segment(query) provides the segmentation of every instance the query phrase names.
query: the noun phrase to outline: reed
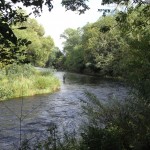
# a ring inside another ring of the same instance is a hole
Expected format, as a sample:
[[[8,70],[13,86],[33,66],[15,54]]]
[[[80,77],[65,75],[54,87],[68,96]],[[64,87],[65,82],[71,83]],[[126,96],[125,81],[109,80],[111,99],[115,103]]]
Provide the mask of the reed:
[[[45,72],[47,73],[41,73],[41,72],[36,70],[35,68],[30,65],[22,65],[20,66],[16,65],[12,65],[0,71],[0,101],[18,97],[26,96],[30,96],[38,94],[52,93],[58,90],[60,86],[60,83],[58,79],[54,76],[52,72],[48,71]]]

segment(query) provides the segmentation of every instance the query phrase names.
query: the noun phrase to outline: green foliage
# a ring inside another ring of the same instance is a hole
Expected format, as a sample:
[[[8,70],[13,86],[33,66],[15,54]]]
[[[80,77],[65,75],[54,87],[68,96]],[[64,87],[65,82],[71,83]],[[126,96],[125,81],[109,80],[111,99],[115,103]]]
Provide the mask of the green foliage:
[[[44,30],[42,26],[38,24],[38,22],[34,19],[29,18],[27,21],[20,25],[21,24],[17,24],[18,27],[22,26],[26,26],[27,28],[27,29],[22,31],[18,30],[14,30],[15,34],[20,38],[24,38],[28,39],[32,42],[28,47],[27,45],[26,52],[26,56],[27,56],[26,60],[31,63],[35,66],[45,66],[46,63],[50,54],[53,49],[54,45],[53,39],[49,36],[45,37],[44,34]]]
[[[19,63],[25,63],[26,51],[25,47],[30,44],[30,41],[23,39],[17,38],[12,29],[12,26],[17,24],[19,22],[21,23],[27,20],[28,15],[25,15],[21,8],[18,8],[18,10],[14,9],[13,8],[10,2],[0,1],[0,52],[1,50],[0,57],[0,63],[2,64],[1,67],[3,67],[6,65],[14,63],[14,62]],[[18,30],[22,30],[24,28],[18,28]]]
[[[30,65],[18,65],[14,64],[8,66],[0,72],[0,79],[1,77],[0,84],[0,100],[6,100],[12,98],[18,97],[35,95],[36,94],[51,93],[59,89],[60,84],[58,79],[57,78],[53,76],[52,72],[49,72],[41,73],[34,68]]]
[[[16,4],[21,3],[26,7],[30,7],[32,8],[32,12],[36,15],[40,15],[40,12],[42,12],[43,5],[46,5],[49,11],[51,11],[53,7],[51,0],[40,0],[36,1],[28,0],[29,1],[23,0],[12,0],[8,2],[5,0],[0,0],[0,8],[1,12],[0,19],[0,34],[4,37],[5,41],[2,42],[4,43],[8,40],[15,44],[17,43],[17,38],[13,31],[11,27],[11,24],[15,24],[18,22],[24,22],[28,16],[26,14],[26,16],[21,13],[19,13],[18,14],[17,9],[22,9],[19,7],[13,9],[13,5]],[[87,4],[87,0],[80,0],[76,1],[66,0],[62,0],[61,4],[63,5],[61,6],[65,6],[66,10],[78,11],[81,14],[88,10],[89,8]],[[103,0],[102,3],[103,4],[118,3],[116,4],[122,3],[128,5],[129,1],[127,0],[122,1],[118,0]],[[134,3],[138,3],[140,5],[144,3],[141,1],[134,1]],[[23,27],[21,28],[17,28],[19,29],[23,29]]]
[[[22,12],[17,10],[12,8],[12,4],[8,2],[6,2],[3,0],[1,0],[0,3],[0,13],[1,11],[0,16],[0,33],[5,40],[3,42],[1,41],[3,44],[8,41],[7,40],[11,42],[16,45],[18,41],[17,38],[13,32],[11,28],[11,25],[16,24],[18,22],[22,23],[23,22],[27,19],[28,16],[23,13]],[[22,9],[18,7],[19,10],[20,10]]]
[[[119,29],[121,32],[122,37],[124,38],[127,44],[127,45],[123,47],[123,54],[124,56],[122,60],[122,66],[124,70],[124,75],[134,87],[140,91],[140,94],[146,98],[150,97],[149,93],[150,89],[149,90],[150,84],[150,73],[148,68],[150,67],[150,59],[149,61],[150,55],[150,27],[149,29],[150,23],[150,15],[149,8],[150,10],[150,5],[141,6],[137,5],[134,9],[132,8],[131,8],[126,16],[126,22],[118,21],[119,25],[120,23]],[[123,14],[118,14],[119,18]]]
[[[22,3],[24,7],[30,7],[32,8],[32,12],[36,15],[34,16],[40,15],[40,12],[42,12],[43,4],[44,6],[45,4],[50,12],[53,7],[51,0],[40,0],[36,1],[28,0],[29,1],[23,0],[12,0],[8,2],[5,0],[0,0],[0,44],[5,45],[5,51],[3,48],[3,52],[1,55],[1,61],[5,64],[3,65],[11,64],[15,61],[7,61],[11,58],[18,61],[18,58],[14,58],[14,56],[16,57],[15,53],[19,54],[18,53],[18,49],[13,48],[13,55],[15,56],[10,55],[8,58],[8,53],[12,53],[12,48],[10,44],[22,46],[23,45],[19,45],[20,43],[12,28],[12,25],[16,25],[18,23],[22,23],[27,20],[28,16],[29,15],[25,15],[21,7],[14,7],[14,4]],[[77,1],[63,0],[62,3],[62,5],[66,7],[67,10],[78,11],[81,13],[82,13],[88,9],[90,8],[86,5],[86,0]],[[40,36],[44,35],[43,28],[40,26],[37,28],[36,24],[33,20],[32,24],[35,28],[34,27],[35,30],[38,34]],[[21,30],[26,29],[25,25],[24,27],[18,27],[17,29]],[[26,51],[19,51],[20,56],[24,55],[24,53],[22,53]],[[8,49],[9,47],[9,51]]]
[[[44,30],[42,26],[38,24],[36,20],[32,19],[28,19],[27,20],[28,16],[25,11],[23,11],[19,6],[18,9],[13,9],[12,3],[10,2],[0,1],[1,14],[0,17],[0,52],[1,50],[0,59],[0,67],[3,67],[10,64],[17,63],[27,63],[31,62],[36,65],[40,66],[44,66],[46,61],[47,61],[50,49],[52,49],[54,43],[51,37],[43,37],[44,35]],[[36,5],[29,2],[29,0],[27,4],[25,1],[20,1],[23,3],[27,6],[33,5],[36,6]],[[40,13],[37,11],[40,8],[36,8],[35,13]],[[45,5],[50,4],[50,2],[46,2]],[[31,41],[33,41],[32,45]],[[39,5],[38,2],[37,5]]]
[[[5,67],[6,73],[7,76],[10,77],[15,77],[13,78],[23,76],[28,78],[37,73],[37,71],[34,67],[29,64],[25,64],[23,65],[11,64],[13,65],[9,65]]]
[[[81,29],[73,30],[75,29],[66,29],[62,35],[60,36],[65,39],[64,46],[64,51],[66,54],[66,59],[65,63],[66,69],[74,71],[85,72],[93,72],[98,73],[105,76],[107,75],[110,76],[117,76],[121,75],[119,63],[122,58],[122,45],[125,43],[121,36],[119,31],[116,29],[110,27],[116,26],[116,22],[114,17],[110,16],[108,17],[102,18],[97,21],[97,22],[90,24],[88,24]],[[109,32],[108,30],[104,29],[104,27],[109,27]]]
[[[34,86],[38,89],[43,89],[50,88],[53,80],[52,81],[52,77],[51,79],[48,75],[48,77],[44,76],[39,76],[41,77],[37,77],[35,83],[34,81]]]
[[[81,29],[73,30],[75,29],[68,29],[61,35],[65,39],[64,46],[64,51],[66,52],[66,56],[65,65],[66,69],[73,71],[78,71],[83,72],[94,73],[105,76],[120,76],[128,80],[132,87],[138,90],[139,94],[146,97],[150,97],[149,93],[150,81],[150,60],[149,62],[150,54],[149,48],[150,30],[150,16],[150,5],[136,5],[135,7],[131,7],[125,12],[120,12],[114,16],[110,16],[101,18],[96,22],[91,24],[88,24]]]
[[[64,67],[64,54],[60,51],[58,47],[54,47],[51,52],[50,51],[49,57],[46,63],[46,67],[50,67],[53,68],[54,67],[56,69],[61,69],[61,71]]]
[[[66,59],[64,64],[66,69],[73,71],[79,72],[83,72],[82,71],[84,67],[83,53],[81,40],[81,31],[80,29],[76,29],[78,30],[68,28],[68,29],[65,30],[63,34],[61,34],[61,37],[65,39],[66,41],[62,44],[64,44],[64,52],[66,56]]]
[[[122,142],[119,136],[119,132],[117,128],[111,127],[109,129],[105,128],[107,129],[103,129],[96,127],[89,126],[87,127],[86,128],[86,132],[81,135],[83,139],[81,146],[81,149],[84,150],[88,150],[86,149],[93,150],[122,150],[123,148],[123,144],[120,142]]]
[[[25,63],[26,61],[26,46],[27,46],[32,42],[25,40],[27,39],[18,39],[17,44],[15,45],[11,43],[12,42],[5,40],[0,34],[0,52],[1,50],[0,57],[0,65],[1,63],[0,67],[3,67],[10,64],[17,63]]]
[[[116,24],[114,17],[109,16],[98,20],[98,21],[92,24],[88,24],[84,27],[83,28],[84,33],[82,38],[83,40],[82,42],[86,44],[83,44],[84,56],[85,63],[87,67],[87,70],[92,70],[90,71],[98,72],[103,75],[108,75],[110,76],[118,74],[117,70],[114,69],[117,61],[120,61],[118,60],[116,61],[118,58],[116,54],[118,53],[118,55],[120,50],[121,52],[120,45],[120,41],[121,37],[119,36],[119,32],[116,32],[116,30],[110,28],[110,31],[108,32],[100,32],[103,30],[104,26],[115,26]]]
[[[86,124],[82,136],[83,140],[82,142],[84,149],[89,148],[90,150],[99,149],[107,150],[108,149],[119,149],[117,150],[127,149],[138,150],[143,149],[148,150],[150,145],[150,136],[149,132],[150,120],[148,116],[149,112],[150,114],[150,109],[148,105],[144,102],[144,98],[138,97],[133,97],[135,96],[130,97],[125,101],[120,102],[116,100],[112,100],[104,103],[97,99],[93,94],[87,93],[88,103],[84,107],[84,109],[86,113],[89,118],[89,125]]]
[[[4,100],[7,99],[8,97],[11,97],[13,95],[13,92],[8,85],[6,85],[7,83],[6,81],[5,84],[3,84],[1,83],[1,86],[0,86],[0,100]],[[3,83],[4,83],[4,80]],[[1,81],[2,82],[2,81]],[[3,85],[3,86],[2,85]]]

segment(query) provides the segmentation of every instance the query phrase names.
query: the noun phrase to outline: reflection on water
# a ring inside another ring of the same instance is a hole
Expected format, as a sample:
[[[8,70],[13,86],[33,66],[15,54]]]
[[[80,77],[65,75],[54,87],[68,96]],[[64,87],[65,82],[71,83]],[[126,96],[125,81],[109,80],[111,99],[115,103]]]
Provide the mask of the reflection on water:
[[[86,90],[93,93],[101,100],[107,100],[111,97],[115,97],[121,100],[125,98],[127,94],[127,90],[123,84],[119,82],[116,82],[112,80],[106,80],[95,77],[85,75],[81,75],[73,73],[57,72],[56,75],[61,81],[61,90],[53,94],[47,94],[38,96],[28,97],[23,98],[23,102],[21,98],[3,102],[0,103],[0,149],[9,150],[15,147],[19,141],[20,125],[19,119],[22,111],[22,119],[23,117],[21,128],[22,133],[22,138],[32,137],[40,135],[40,137],[45,134],[46,130],[52,123],[56,123],[59,127],[59,130],[67,129],[69,131],[73,131],[74,129],[78,129],[84,118],[82,112],[80,99],[84,99],[85,95],[84,93]],[[65,80],[63,83],[63,77],[65,73]],[[23,107],[21,112],[21,106]]]

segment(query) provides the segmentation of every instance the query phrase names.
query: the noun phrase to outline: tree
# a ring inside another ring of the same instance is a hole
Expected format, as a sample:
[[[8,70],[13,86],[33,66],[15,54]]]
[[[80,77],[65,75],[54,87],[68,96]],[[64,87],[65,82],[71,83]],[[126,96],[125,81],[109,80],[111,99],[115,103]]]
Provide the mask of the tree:
[[[135,8],[131,8],[128,12],[128,14],[124,13],[118,14],[117,19],[119,26],[118,26],[121,33],[121,35],[125,40],[127,44],[124,48],[123,46],[124,52],[124,56],[122,60],[123,67],[124,71],[124,75],[134,87],[135,88],[145,97],[148,98],[150,97],[149,90],[150,92],[150,69],[148,69],[150,66],[150,27],[149,29],[150,23],[150,5],[141,6],[137,5]],[[124,19],[123,20],[120,18],[124,17]]]
[[[66,29],[62,35],[60,36],[65,39],[64,46],[64,51],[66,54],[66,59],[65,63],[66,65],[66,69],[72,70],[75,71],[79,71],[93,73],[99,73],[102,75],[116,76],[120,75],[120,61],[122,58],[122,45],[125,44],[124,40],[123,40],[117,27],[115,28],[110,28],[116,26],[117,23],[114,16],[109,16],[107,17],[103,17],[94,23],[89,23],[82,28],[77,30],[73,29]]]
[[[40,15],[40,12],[42,12],[43,5],[46,5],[49,11],[53,8],[53,6],[51,0],[34,0],[36,1],[31,0],[25,1],[27,0],[12,0],[8,2],[9,1],[4,0],[0,0],[0,37],[1,51],[0,60],[1,60],[0,64],[6,65],[11,63],[15,61],[22,62],[26,62],[19,58],[24,57],[25,59],[25,49],[21,51],[20,50],[19,46],[24,46],[30,44],[30,42],[24,39],[19,39],[14,33],[13,28],[12,30],[12,25],[16,25],[17,23],[21,23],[27,20],[28,16],[21,12],[24,12],[22,11],[18,11],[18,9],[23,10],[19,7],[15,8],[13,5],[21,2],[25,7],[33,7],[33,13],[36,15]],[[70,9],[74,11],[77,10],[81,11],[80,12],[84,9],[85,11],[87,8],[85,4],[84,6],[84,0],[80,2],[81,1],[72,1],[64,0],[66,1],[62,1],[62,5],[63,5],[67,8],[65,9]],[[21,27],[17,29],[25,29],[25,27]],[[43,34],[42,32],[38,34]],[[12,57],[12,61],[11,59]]]
[[[10,33],[13,38],[9,39],[12,42],[17,42],[12,39],[16,39],[16,37],[15,36],[9,26],[10,25],[9,22],[11,19],[11,22],[15,22],[16,20],[22,22],[25,18],[26,17],[21,14],[18,14],[16,10],[17,9],[12,9],[12,5],[16,4],[21,2],[25,7],[33,7],[33,12],[35,15],[39,15],[43,8],[43,5],[46,5],[49,11],[51,11],[53,7],[52,2],[52,0],[27,0],[29,1],[23,0],[12,0],[9,2],[8,2],[5,0],[0,0],[1,19],[0,21],[1,25],[0,25],[2,30],[1,31],[0,33],[4,36],[6,37],[7,33],[6,31],[7,31],[11,30],[11,33]],[[62,0],[61,4],[67,9],[65,10],[79,11],[80,14],[84,13],[85,11],[89,9],[87,2],[89,0]],[[103,4],[118,3],[116,4],[122,3],[127,4],[131,1],[127,0],[103,0],[102,3]],[[144,2],[142,0],[140,1],[133,1],[141,4]],[[8,25],[7,28],[3,25],[6,24]]]
[[[35,15],[40,15],[41,11],[42,13],[43,5],[46,5],[49,11],[53,8],[52,1],[53,0],[27,0],[29,1],[23,0],[11,0],[8,2],[5,0],[0,0],[0,37],[1,35],[0,43],[4,44],[6,46],[6,50],[8,48],[8,43],[7,41],[11,42],[14,46],[20,45],[21,47],[21,44],[24,45],[31,43],[26,41],[25,44],[23,39],[21,43],[20,40],[22,39],[18,39],[16,35],[14,33],[12,27],[12,25],[14,25],[18,22],[23,22],[27,20],[28,15],[26,15],[23,13],[18,12],[17,10],[22,8],[17,7],[19,8],[12,7],[15,5],[13,4],[21,3],[26,7],[31,7],[33,8],[32,11]],[[62,0],[61,4],[66,8],[66,10],[78,11],[81,14],[85,12],[85,11],[89,9],[87,2],[89,0]],[[103,4],[117,3],[118,5],[123,3],[127,5],[127,7],[130,2],[129,0],[103,0],[102,3]],[[138,1],[134,1],[135,4],[136,2],[139,6],[142,5],[146,5],[146,1],[143,2],[142,0]],[[7,55],[7,52],[5,50],[5,52],[1,54],[1,59],[4,59],[4,63],[6,58],[7,59],[6,55]],[[18,51],[17,49],[13,49],[13,54],[18,53]],[[119,19],[125,20],[124,16],[120,15]],[[17,28],[20,29],[25,29],[25,27],[20,27],[22,28]],[[19,53],[22,54],[24,54],[24,52]],[[130,5],[131,7],[133,6],[131,5]]]
[[[62,53],[58,47],[54,47],[51,52],[50,51],[49,57],[46,63],[46,67],[54,67],[56,69],[62,69],[60,70],[64,69],[64,63],[65,59],[64,61],[65,58],[63,52]]]
[[[0,48],[1,46],[0,52],[1,50],[0,57],[0,61],[1,67],[14,62],[20,63],[19,62],[23,63],[27,61],[25,60],[26,54],[25,47],[31,43],[31,42],[25,39],[21,39],[16,37],[12,29],[12,25],[17,23],[18,22],[22,22],[26,20],[27,16],[28,15],[24,15],[21,11],[15,10],[12,9],[10,4],[8,3],[4,5],[1,1],[0,6],[1,11],[0,16]],[[25,29],[25,27],[19,27],[21,28],[16,28],[19,30]]]
[[[66,56],[66,58],[65,65],[66,69],[80,72],[82,71],[84,67],[83,58],[83,54],[81,42],[81,38],[82,32],[80,28],[76,29],[78,30],[69,28],[65,30],[63,34],[61,34],[61,38],[64,38],[65,40],[63,44],[64,44],[64,48],[63,49]]]
[[[33,13],[36,15],[40,15],[41,11],[42,13],[43,5],[46,5],[49,11],[53,8],[52,1],[53,0],[27,0],[29,1],[23,0],[12,0],[8,2],[5,0],[0,0],[0,30],[1,28],[0,32],[4,38],[9,40],[10,41],[15,44],[17,43],[17,38],[13,32],[10,26],[13,24],[15,24],[17,22],[21,22],[25,21],[28,16],[23,14],[24,13],[19,13],[18,14],[17,9],[21,9],[20,7],[14,8],[12,7],[13,5],[21,2],[25,7],[32,7]],[[76,11],[77,10],[81,13],[90,8],[84,3],[88,0],[75,1],[77,0],[72,1],[68,0],[62,0],[62,5],[68,10]]]
[[[49,36],[45,37],[44,34],[45,32],[43,27],[39,24],[38,23],[35,19],[28,18],[27,21],[21,24],[17,24],[14,28],[24,26],[28,27],[27,28],[27,29],[22,31],[15,29],[14,32],[17,36],[17,37],[21,38],[25,38],[31,41],[32,43],[28,46],[26,48],[27,57],[26,60],[36,66],[45,66],[45,64],[48,59],[48,57],[52,50],[54,46],[54,42],[52,38]]]

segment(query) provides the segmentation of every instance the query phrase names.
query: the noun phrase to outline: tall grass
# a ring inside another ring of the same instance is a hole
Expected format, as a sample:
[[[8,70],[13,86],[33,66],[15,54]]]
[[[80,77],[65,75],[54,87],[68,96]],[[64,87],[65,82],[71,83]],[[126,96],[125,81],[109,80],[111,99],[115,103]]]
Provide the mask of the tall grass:
[[[0,100],[4,100],[17,97],[26,96],[31,96],[37,94],[51,93],[59,89],[60,85],[60,83],[58,79],[54,76],[52,72],[48,71],[44,72],[37,71],[35,68],[30,65],[18,65],[14,64],[9,66],[0,71]]]
[[[87,123],[84,127],[84,131],[82,135],[81,147],[79,147],[83,150],[87,150],[87,148],[90,150],[146,150],[150,149],[150,116],[149,118],[150,110],[150,105],[147,105],[147,103],[144,103],[144,98],[136,95],[129,96],[126,100],[122,101],[119,101],[115,99],[111,99],[107,102],[101,102],[97,97],[90,93],[86,93],[87,95],[87,104],[84,105],[84,109],[89,119],[89,123]]]

